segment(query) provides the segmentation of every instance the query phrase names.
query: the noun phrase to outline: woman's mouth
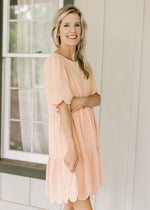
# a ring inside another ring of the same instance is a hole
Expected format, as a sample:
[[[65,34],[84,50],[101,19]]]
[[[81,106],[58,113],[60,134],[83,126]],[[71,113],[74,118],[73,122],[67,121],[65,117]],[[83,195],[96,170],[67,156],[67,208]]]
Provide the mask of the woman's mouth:
[[[70,39],[76,39],[78,37],[75,35],[66,36]]]

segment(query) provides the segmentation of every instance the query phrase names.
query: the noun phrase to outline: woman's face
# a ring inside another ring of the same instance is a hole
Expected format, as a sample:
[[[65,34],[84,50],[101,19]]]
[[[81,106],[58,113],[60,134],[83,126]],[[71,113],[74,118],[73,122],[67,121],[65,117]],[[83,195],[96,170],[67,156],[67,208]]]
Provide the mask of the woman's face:
[[[74,46],[76,46],[80,40],[81,31],[81,27],[80,18],[78,14],[76,13],[71,13],[67,15],[62,19],[62,21],[60,25],[60,29],[58,34],[60,37],[61,41],[61,45]]]

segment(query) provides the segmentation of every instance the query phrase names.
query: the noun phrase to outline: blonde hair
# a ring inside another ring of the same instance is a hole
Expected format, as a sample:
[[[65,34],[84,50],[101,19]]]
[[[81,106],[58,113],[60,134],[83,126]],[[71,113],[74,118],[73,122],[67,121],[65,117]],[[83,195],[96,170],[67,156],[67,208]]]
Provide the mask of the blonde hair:
[[[60,36],[58,34],[62,20],[65,16],[71,13],[76,13],[79,15],[81,23],[81,34],[79,43],[76,45],[75,58],[78,62],[81,69],[84,73],[85,76],[88,80],[89,76],[89,73],[90,71],[87,60],[86,59],[85,47],[86,45],[86,36],[87,24],[83,17],[82,13],[81,12],[78,8],[73,5],[67,5],[63,7],[59,9],[58,9],[52,21],[52,24],[51,35],[56,46],[58,48],[61,44]]]

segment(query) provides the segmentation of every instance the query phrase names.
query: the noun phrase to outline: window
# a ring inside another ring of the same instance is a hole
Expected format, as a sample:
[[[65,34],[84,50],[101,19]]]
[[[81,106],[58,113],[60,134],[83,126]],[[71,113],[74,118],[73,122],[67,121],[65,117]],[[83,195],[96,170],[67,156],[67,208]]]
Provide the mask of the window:
[[[48,112],[43,80],[43,65],[46,58],[49,54],[55,50],[55,48],[50,35],[50,25],[52,17],[58,8],[62,6],[64,2],[61,0],[6,0],[3,3],[3,24],[3,89],[2,130],[3,131],[2,138],[2,157],[5,158],[40,163],[46,163],[48,154]]]

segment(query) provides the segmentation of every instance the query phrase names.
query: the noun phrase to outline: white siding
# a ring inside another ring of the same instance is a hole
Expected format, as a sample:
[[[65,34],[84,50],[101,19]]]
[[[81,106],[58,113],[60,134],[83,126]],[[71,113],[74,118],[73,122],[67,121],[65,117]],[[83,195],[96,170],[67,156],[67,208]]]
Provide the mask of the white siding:
[[[133,202],[133,210],[149,210],[150,208],[150,1],[146,0],[145,1],[144,13],[143,36],[143,43],[142,47],[141,66],[140,79],[139,102],[138,117],[137,134],[136,154],[135,171],[134,187]]]
[[[45,180],[43,180],[31,178],[20,176],[3,173],[0,173],[0,209],[5,210],[31,210],[40,209],[47,210],[45,209],[52,210],[60,210],[61,206],[57,205],[56,203],[52,204],[50,203],[49,199],[45,194]]]
[[[150,13],[150,2],[142,0],[112,0],[106,1],[102,0],[84,1],[75,0],[75,4],[82,10],[89,25],[87,50],[96,78],[96,82],[102,93],[102,103],[100,108],[99,117],[100,139],[102,154],[103,165],[104,185],[100,190],[99,194],[95,196],[94,209],[111,210],[138,210],[142,209],[146,210],[150,209],[150,202],[149,198],[150,190],[150,182],[148,178],[150,175],[150,166],[149,162],[150,156],[149,150],[150,146],[149,140],[150,134],[148,131],[150,130],[150,98],[148,92],[150,85],[149,81],[150,75],[149,67],[150,41],[150,29],[149,25]]]

